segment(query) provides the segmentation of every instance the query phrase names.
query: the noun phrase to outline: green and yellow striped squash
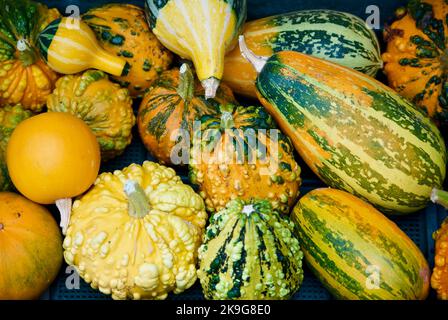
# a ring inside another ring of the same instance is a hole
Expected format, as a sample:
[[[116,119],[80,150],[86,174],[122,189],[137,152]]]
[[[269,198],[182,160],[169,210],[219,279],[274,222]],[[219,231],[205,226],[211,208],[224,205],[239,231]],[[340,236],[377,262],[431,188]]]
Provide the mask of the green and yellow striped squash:
[[[164,0],[145,0],[147,16],[153,32],[162,43],[166,47],[183,58],[193,60],[198,77],[206,91],[206,97],[213,99],[223,74],[225,53],[234,47],[238,35],[241,31],[246,18],[246,0],[192,0],[186,1]]]
[[[299,242],[294,233],[293,223],[286,217],[281,217],[266,200],[258,200],[247,202],[237,199],[228,203],[226,208],[212,216],[208,227],[205,233],[204,243],[199,249],[199,267],[198,274],[206,299],[231,299],[260,300],[287,299],[297,291],[303,280],[302,262],[303,254],[300,249]]]
[[[445,178],[447,157],[445,144],[439,130],[426,115],[391,89],[374,79],[362,73],[314,57],[291,51],[280,52],[265,60],[255,56],[248,50],[244,50],[249,59],[254,62],[260,72],[256,81],[257,93],[260,100],[277,122],[284,133],[290,137],[296,149],[311,169],[330,187],[345,190],[370,202],[385,213],[396,214],[404,214],[414,212],[426,206],[433,188],[440,188]]]
[[[357,17],[348,13],[329,10],[310,10],[308,11],[298,11],[264,18],[248,22],[244,26],[243,32],[247,45],[255,54],[268,57],[276,52],[289,50],[301,52],[345,66],[349,67],[372,76],[376,75],[377,71],[382,68],[379,43],[373,31],[367,27],[364,21]],[[255,83],[256,73],[250,65],[242,56],[238,47],[226,55],[223,80],[237,93],[252,97],[256,97]]]
[[[420,250],[404,232],[371,205],[348,193],[340,190],[327,188],[314,190],[302,197],[293,211],[292,218],[296,223],[295,230],[307,263],[311,269],[328,290],[338,299],[363,300],[422,300],[426,298],[429,292],[429,280],[430,272],[428,264]]]

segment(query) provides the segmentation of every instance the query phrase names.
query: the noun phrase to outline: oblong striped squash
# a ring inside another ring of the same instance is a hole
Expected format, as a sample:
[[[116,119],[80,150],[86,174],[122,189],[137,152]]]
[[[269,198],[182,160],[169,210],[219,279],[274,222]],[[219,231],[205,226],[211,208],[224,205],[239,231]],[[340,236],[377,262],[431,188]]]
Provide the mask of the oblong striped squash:
[[[325,183],[332,187],[345,190],[367,200],[386,213],[397,214],[411,213],[423,208],[429,200],[433,187],[440,188],[445,178],[447,154],[444,141],[438,129],[427,116],[422,113],[412,104],[378,81],[357,71],[293,51],[280,52],[265,60],[255,56],[245,47],[244,52],[257,67],[260,72],[256,81],[257,93],[262,103],[273,116],[285,134],[289,136],[297,150],[308,165]],[[240,44],[244,47],[244,41]]]
[[[151,0],[145,0],[147,15],[153,32],[165,47],[184,58],[193,61],[198,77],[206,91],[206,98],[213,98],[218,87],[223,74],[225,53],[235,45],[237,37],[241,30],[246,18],[246,0],[193,0],[185,1],[165,0],[161,1]]]
[[[273,209],[268,201],[264,200],[246,202],[240,199],[235,199],[228,203],[226,208],[213,215],[206,231],[203,244],[199,249],[199,255],[200,265],[198,273],[205,297],[209,299],[232,299],[257,300],[288,299],[300,286],[303,279],[302,263],[303,255],[300,248],[298,239],[294,236],[293,223],[286,217],[282,217]]]
[[[306,11],[298,11],[264,18],[246,23],[243,32],[247,45],[255,54],[269,57],[276,52],[289,50],[301,52],[307,54],[349,67],[372,76],[376,75],[377,71],[382,68],[382,62],[379,43],[373,31],[367,27],[363,20],[348,13],[329,10],[310,10]],[[255,86],[256,73],[250,65],[241,55],[238,47],[226,55],[223,80],[236,92],[248,96],[256,97]]]
[[[336,298],[356,300],[412,300],[425,299],[429,292],[429,278],[430,272],[428,264],[418,247],[393,222],[389,220],[372,206],[347,192],[329,188],[325,189],[316,189],[304,196],[293,210],[292,217],[296,224],[296,234],[300,239],[301,247],[308,265],[324,285]]]

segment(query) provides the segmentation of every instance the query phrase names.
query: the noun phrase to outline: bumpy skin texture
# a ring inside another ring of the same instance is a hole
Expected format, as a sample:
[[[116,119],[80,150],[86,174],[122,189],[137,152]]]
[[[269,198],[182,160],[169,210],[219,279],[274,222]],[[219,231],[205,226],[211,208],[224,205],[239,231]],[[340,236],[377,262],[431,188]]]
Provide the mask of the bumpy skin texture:
[[[180,88],[180,76],[178,68],[163,72],[148,93],[143,99],[139,109],[139,113],[137,121],[141,138],[147,149],[160,161],[164,164],[174,164],[179,165],[188,163],[188,154],[179,154],[179,149],[174,147],[180,145],[178,140],[171,136],[180,130],[192,136],[194,122],[204,115],[212,115],[218,112],[220,104],[237,103],[231,90],[225,85],[221,85],[214,99],[205,99],[204,94],[204,90],[201,85],[197,80],[192,80],[191,83],[183,83],[186,87],[191,86],[192,94],[190,98],[183,97]],[[189,149],[190,140],[184,139],[182,145],[185,143],[186,149]]]
[[[387,50],[382,56],[385,63],[385,72],[389,81],[389,85],[402,95],[412,101],[420,107],[440,125],[448,125],[448,85],[447,81],[448,59],[448,26],[446,18],[448,11],[448,5],[446,1],[438,0],[410,0],[406,9],[404,8],[397,10],[398,19],[385,31],[385,39],[388,43]]]
[[[17,299],[21,300],[30,299],[38,299],[51,284],[57,276],[63,261],[62,246],[62,239],[58,225],[48,210],[16,194],[7,192],[0,192],[0,234],[1,252],[0,275],[0,300],[5,300]]]
[[[130,67],[127,75],[112,78],[130,91],[132,97],[141,97],[161,72],[167,70],[172,61],[173,57],[171,53],[166,49],[162,45],[151,31],[145,19],[145,15],[144,10],[139,7],[129,4],[108,4],[103,6],[89,10],[82,18],[94,31],[103,48],[109,52],[123,58],[129,63]]]
[[[26,108],[35,111],[41,111],[45,104],[46,98],[51,92],[58,75],[50,69],[41,59],[36,48],[36,40],[38,33],[50,22],[59,16],[59,12],[55,9],[49,9],[45,6],[29,0],[2,0],[0,3],[0,105],[21,103]],[[22,39],[26,39],[27,43],[27,48],[23,51],[17,50],[17,42]]]
[[[448,266],[447,262],[448,258],[448,220],[445,220],[439,230],[434,233],[435,245],[435,257],[433,273],[431,277],[431,284],[432,288],[436,290],[438,298],[442,300],[448,300]]]
[[[262,107],[256,106],[243,107],[228,106],[230,112],[226,116],[224,112],[216,116],[203,116],[201,120],[202,124],[201,130],[202,138],[195,135],[189,164],[190,172],[190,181],[194,184],[198,185],[201,195],[205,200],[207,209],[211,212],[223,209],[229,201],[238,197],[245,200],[259,198],[268,199],[274,208],[280,212],[288,214],[298,195],[301,182],[300,175],[301,170],[294,158],[292,146],[289,139],[277,130],[273,120]],[[227,131],[223,126],[223,118],[230,116],[230,123]],[[249,137],[252,131],[255,142]],[[271,134],[278,133],[278,139]]]
[[[201,243],[202,234],[207,218],[203,201],[189,186],[185,185],[172,169],[147,161],[141,166],[133,164],[121,171],[101,174],[90,191],[74,203],[71,220],[64,243],[65,259],[68,264],[75,266],[81,277],[93,287],[106,294],[111,294],[113,299],[165,299],[169,292],[179,293],[190,287],[196,281],[196,267],[197,249]],[[125,184],[130,180],[135,182],[144,190],[150,209],[144,217],[136,218],[129,214],[130,200],[124,190]]]
[[[20,122],[32,116],[32,114],[30,111],[26,110],[20,105],[10,106],[8,105],[0,108],[0,191],[6,191],[11,190],[13,186],[9,177],[5,158],[6,148],[10,137],[13,131]]]
[[[198,274],[206,299],[243,299],[247,300],[276,299],[287,299],[298,290],[303,280],[302,261],[303,255],[300,249],[299,242],[293,233],[293,223],[287,218],[281,217],[278,212],[274,211],[268,201],[262,200],[247,202],[237,199],[228,203],[227,207],[213,215],[205,234],[204,244],[199,248],[200,269],[199,267]]]
[[[47,98],[47,107],[50,112],[67,112],[72,114],[83,120],[92,130],[97,138],[101,148],[101,155],[102,161],[107,161],[121,154],[127,146],[131,143],[132,137],[132,128],[136,121],[133,113],[132,104],[132,100],[127,89],[121,89],[118,85],[111,82],[106,74],[101,71],[95,70],[88,70],[82,74],[76,75],[68,75],[61,78],[57,81],[55,91]]]

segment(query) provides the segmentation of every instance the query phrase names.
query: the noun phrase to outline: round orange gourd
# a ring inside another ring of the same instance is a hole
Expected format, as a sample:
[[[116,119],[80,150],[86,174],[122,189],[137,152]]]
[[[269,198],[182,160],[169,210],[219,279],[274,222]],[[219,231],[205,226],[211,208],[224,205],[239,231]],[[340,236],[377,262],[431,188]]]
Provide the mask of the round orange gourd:
[[[27,299],[38,299],[53,281],[57,275],[62,263],[62,239],[56,223],[48,210],[16,194],[7,192],[0,192],[0,300]]]
[[[96,138],[92,131],[83,121],[68,113],[50,112],[27,119],[17,126],[12,134],[7,148],[6,157],[10,177],[16,188],[25,196],[35,202],[43,204],[52,204],[62,199],[69,199],[85,192],[94,182],[98,174],[100,163],[100,149]],[[61,224],[65,225],[69,222],[63,218]]]

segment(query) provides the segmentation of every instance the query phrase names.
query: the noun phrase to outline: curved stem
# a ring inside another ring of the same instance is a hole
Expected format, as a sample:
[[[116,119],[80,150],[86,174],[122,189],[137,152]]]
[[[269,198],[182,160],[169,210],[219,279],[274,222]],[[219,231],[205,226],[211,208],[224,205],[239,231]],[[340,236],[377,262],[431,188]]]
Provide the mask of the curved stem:
[[[448,209],[448,192],[434,188],[432,191],[431,196],[431,201],[434,203],[441,205],[447,209]]]
[[[179,95],[184,101],[189,102],[193,98],[194,94],[194,77],[193,73],[191,69],[187,63],[183,63],[179,70],[180,74],[179,85],[177,89],[177,91]]]
[[[124,191],[128,198],[129,204],[129,215],[136,218],[143,218],[148,214],[151,209],[148,199],[144,191],[140,185],[136,182],[132,180],[129,180],[125,182]]]
[[[243,57],[250,62],[257,72],[259,74],[265,65],[268,59],[267,57],[264,57],[256,55],[248,48],[245,42],[244,36],[240,34],[239,39],[239,43],[240,51]]]
[[[26,68],[36,62],[37,57],[37,54],[30,46],[25,39],[19,39],[16,44],[16,48],[18,52],[18,58],[22,63]]]
[[[58,199],[55,203],[60,213],[61,220],[60,221],[60,226],[62,229],[63,236],[64,234],[65,236],[69,225],[71,213],[72,205],[72,199],[70,198],[66,198],[62,199]]]

